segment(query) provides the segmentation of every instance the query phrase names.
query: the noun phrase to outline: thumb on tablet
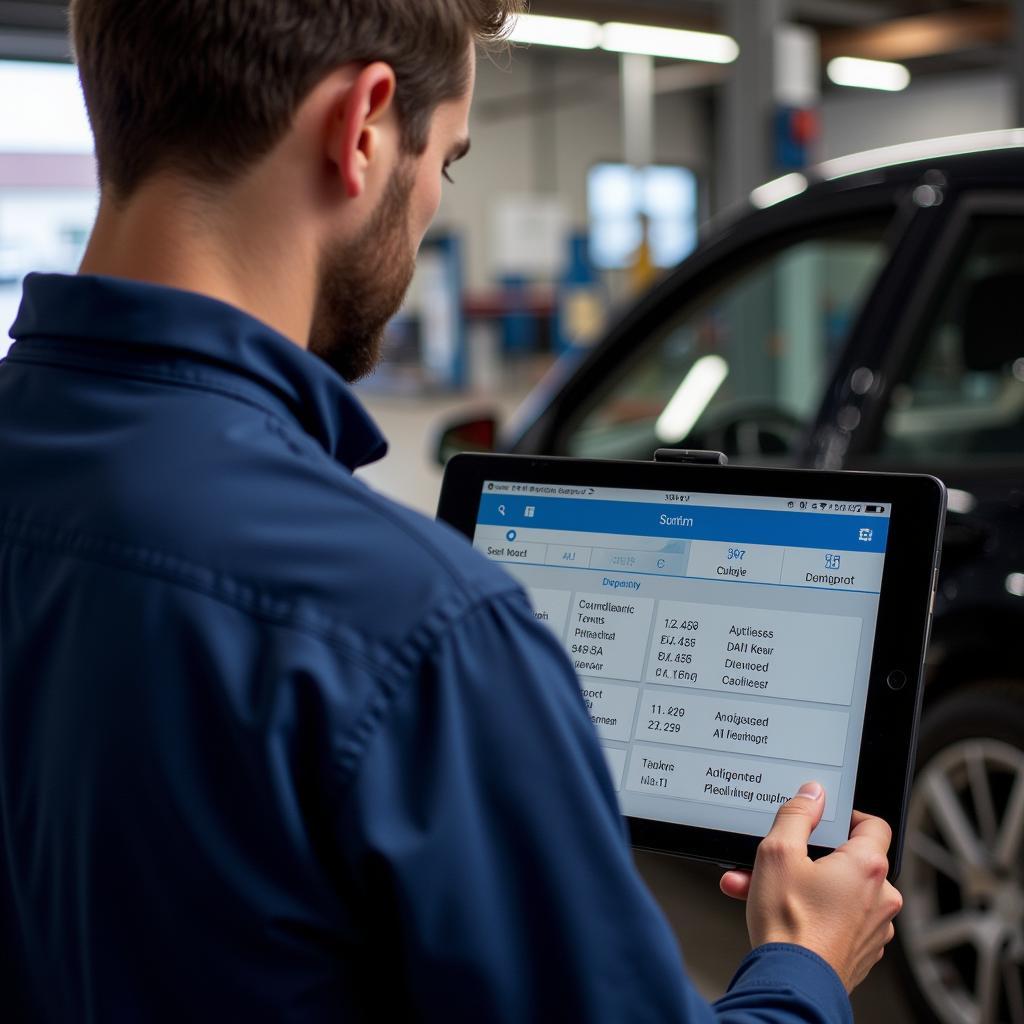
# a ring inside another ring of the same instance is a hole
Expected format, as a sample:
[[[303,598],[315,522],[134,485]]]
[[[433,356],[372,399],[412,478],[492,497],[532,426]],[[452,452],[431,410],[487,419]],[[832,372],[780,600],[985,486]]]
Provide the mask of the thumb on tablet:
[[[751,871],[733,869],[726,872],[720,879],[720,889],[723,894],[737,900],[744,901],[749,897],[751,882]]]
[[[765,838],[785,846],[807,846],[810,836],[821,820],[825,806],[825,793],[823,788],[818,782],[808,782],[803,785],[795,796],[779,807],[773,826]]]
[[[825,804],[823,787],[814,781],[801,786],[798,794],[779,808],[772,828],[764,839],[772,841],[767,845],[789,856],[801,847],[804,857],[810,836],[821,820]],[[752,878],[749,871],[735,869],[725,872],[720,881],[720,888],[723,894],[738,900],[745,900],[749,897]]]

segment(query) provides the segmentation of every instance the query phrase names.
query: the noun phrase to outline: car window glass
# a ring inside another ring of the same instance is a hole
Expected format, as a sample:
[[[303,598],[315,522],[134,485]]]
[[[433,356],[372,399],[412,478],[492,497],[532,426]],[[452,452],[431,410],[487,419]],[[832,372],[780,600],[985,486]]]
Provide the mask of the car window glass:
[[[952,462],[1017,456],[1024,451],[1024,335],[1020,327],[1020,304],[1024,291],[1024,217],[1008,217],[977,224],[951,278],[942,290],[942,298],[915,358],[892,391],[879,444],[879,455],[900,462]]]
[[[885,218],[841,226],[780,248],[733,273],[693,299],[649,337],[636,339],[635,353],[604,390],[591,395],[564,437],[562,449],[576,457],[649,458],[656,447],[675,446],[717,449],[755,462],[787,457],[817,411],[830,364],[842,345],[885,255]]]

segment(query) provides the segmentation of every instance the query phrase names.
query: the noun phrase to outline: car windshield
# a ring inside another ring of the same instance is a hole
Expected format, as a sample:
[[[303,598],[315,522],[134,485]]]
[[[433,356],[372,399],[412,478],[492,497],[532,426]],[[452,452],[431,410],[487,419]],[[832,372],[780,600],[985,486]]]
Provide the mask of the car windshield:
[[[884,257],[887,218],[881,217],[832,228],[781,246],[735,270],[702,293],[681,295],[682,306],[647,337],[639,338],[604,390],[591,394],[564,437],[563,447],[568,455],[605,458],[649,458],[656,447],[679,446],[716,449],[754,462],[789,455],[816,413],[831,364],[842,347]]]

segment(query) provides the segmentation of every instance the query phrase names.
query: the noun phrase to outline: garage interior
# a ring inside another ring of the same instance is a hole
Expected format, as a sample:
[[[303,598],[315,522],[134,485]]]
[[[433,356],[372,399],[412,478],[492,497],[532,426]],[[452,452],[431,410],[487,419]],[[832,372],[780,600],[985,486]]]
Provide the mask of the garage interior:
[[[956,149],[955,138],[970,135],[974,146],[1024,147],[1024,0],[534,0],[510,49],[481,57],[472,121],[472,156],[455,167],[405,305],[389,329],[384,364],[356,389],[391,441],[391,455],[362,474],[369,484],[433,516],[443,470],[436,457],[439,438],[447,425],[483,415],[507,424],[546,376],[586,359],[613,325],[695,252],[753,211],[779,207],[823,179],[817,168],[852,157],[865,167],[918,159]],[[96,206],[97,188],[84,108],[75,83],[67,32],[67,5],[59,0],[0,0],[0,319],[9,324],[17,310],[21,280],[31,270],[75,271]],[[716,869],[639,853],[642,872],[677,931],[687,964],[706,996],[720,995],[747,947],[742,908],[719,895]],[[853,998],[858,1020],[899,1024],[923,1021],[898,966],[888,959]],[[941,1024],[1024,1024],[1024,992],[1008,983],[1004,1014],[981,1018],[961,1006]],[[1008,565],[1007,590],[1024,598],[1024,568]],[[636,195],[619,206],[623,187]]]

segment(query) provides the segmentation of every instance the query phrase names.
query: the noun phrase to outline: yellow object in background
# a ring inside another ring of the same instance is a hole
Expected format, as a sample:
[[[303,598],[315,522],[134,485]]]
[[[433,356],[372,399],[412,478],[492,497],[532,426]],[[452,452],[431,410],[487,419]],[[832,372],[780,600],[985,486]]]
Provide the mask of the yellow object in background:
[[[641,215],[642,234],[640,243],[635,253],[628,271],[630,291],[633,296],[637,296],[650,289],[659,278],[660,273],[654,262],[649,238],[650,228],[650,221],[647,216]]]
[[[606,320],[606,310],[600,292],[593,286],[582,286],[566,290],[563,302],[563,311],[566,335],[574,347],[586,347],[595,343],[604,331]]]

